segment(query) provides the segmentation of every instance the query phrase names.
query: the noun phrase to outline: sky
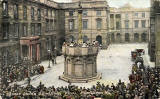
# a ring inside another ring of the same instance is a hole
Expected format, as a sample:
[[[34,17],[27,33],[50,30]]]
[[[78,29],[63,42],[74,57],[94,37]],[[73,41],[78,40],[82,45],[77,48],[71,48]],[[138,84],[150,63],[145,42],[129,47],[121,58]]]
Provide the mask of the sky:
[[[127,3],[129,3],[134,7],[141,8],[150,7],[150,0],[107,0],[109,4],[110,7],[117,7],[117,8],[122,6]],[[62,2],[71,2],[71,0],[55,0],[53,1]]]

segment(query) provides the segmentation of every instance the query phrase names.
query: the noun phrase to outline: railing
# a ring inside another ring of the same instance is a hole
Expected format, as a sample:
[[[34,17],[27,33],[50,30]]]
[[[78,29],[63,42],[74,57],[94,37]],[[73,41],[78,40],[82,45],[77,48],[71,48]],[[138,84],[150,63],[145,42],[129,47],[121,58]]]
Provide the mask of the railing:
[[[77,47],[67,46],[63,46],[62,49],[63,54],[66,55],[76,56],[80,56],[91,55],[99,53],[98,52],[98,47],[93,47],[95,46],[91,47]]]

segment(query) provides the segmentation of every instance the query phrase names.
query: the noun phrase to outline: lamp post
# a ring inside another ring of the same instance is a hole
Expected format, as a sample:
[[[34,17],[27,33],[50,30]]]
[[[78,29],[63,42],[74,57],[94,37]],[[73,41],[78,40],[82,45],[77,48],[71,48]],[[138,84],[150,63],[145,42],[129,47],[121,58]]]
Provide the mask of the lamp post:
[[[55,51],[54,55],[55,53],[55,64],[57,64],[56,60],[57,54],[57,50],[56,45],[54,49]]]
[[[48,68],[50,68],[50,64],[51,52],[52,51],[48,50],[49,58],[49,63]]]
[[[2,75],[3,77],[2,71],[3,67],[2,69],[3,63],[3,59],[4,58],[0,57],[0,92],[2,92],[2,86],[3,82],[2,81]]]

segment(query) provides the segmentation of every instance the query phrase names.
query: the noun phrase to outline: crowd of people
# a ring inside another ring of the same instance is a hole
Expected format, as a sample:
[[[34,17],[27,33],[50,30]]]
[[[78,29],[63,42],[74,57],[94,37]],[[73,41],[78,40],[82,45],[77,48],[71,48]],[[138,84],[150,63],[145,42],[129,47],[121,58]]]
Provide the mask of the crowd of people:
[[[102,84],[99,82],[97,82],[97,84],[92,86],[91,88],[79,87],[71,84],[71,82],[68,86],[64,86],[56,88],[54,86],[47,88],[41,83],[36,87],[31,86],[33,85],[29,85],[26,87],[21,87],[17,85],[12,86],[14,87],[9,86],[4,90],[2,91],[2,95],[3,99],[37,99],[41,98],[46,99],[94,99],[95,97],[99,97],[103,99],[158,99],[160,92],[159,93],[160,78],[159,73],[160,75],[160,69],[156,68],[146,67],[142,68],[142,66],[135,66],[138,64],[134,64],[133,66],[131,75],[129,77],[130,83],[126,84],[120,80],[119,81],[115,86],[112,82],[112,84],[111,86]]]
[[[93,99],[97,97],[101,98],[102,99],[158,99],[160,95],[160,68],[151,67],[147,66],[144,66],[143,62],[140,61],[140,63],[135,60],[133,66],[132,64],[132,69],[131,73],[128,77],[128,78],[130,82],[126,83],[125,83],[120,80],[117,84],[105,85],[98,82],[90,88],[80,87],[71,84],[70,82],[68,86],[57,87],[57,89],[53,86],[47,88],[41,81],[38,87],[31,86],[30,83],[25,87],[20,86],[15,84],[14,86],[7,86],[3,89],[0,90],[1,95],[2,99]],[[21,80],[25,78],[21,76],[25,76],[28,77],[28,75],[25,75],[26,72],[24,70],[23,72],[25,74],[17,74],[16,68],[12,68],[12,70],[16,70],[15,71],[15,79]],[[33,74],[41,73],[45,72],[43,66],[38,66],[33,69]],[[18,79],[18,75],[21,77]],[[140,53],[140,55],[138,57],[142,55]],[[26,69],[27,68],[23,69],[26,70]]]
[[[74,42],[68,43],[64,42],[63,45],[64,46],[76,47],[77,46],[86,47],[93,46],[97,47],[101,47],[102,45],[98,43],[100,42],[96,41],[91,42],[93,43],[82,42],[84,43],[79,43],[72,41]]]
[[[30,70],[29,67],[25,65],[26,66],[22,66],[22,64],[19,65],[21,66],[11,65],[7,66],[9,67],[1,67],[3,68],[2,71],[2,75],[3,75],[1,79],[3,84],[2,87],[2,88],[6,88],[6,86],[10,85],[8,84],[16,81],[19,81],[24,80],[24,79],[29,77],[30,75],[30,77],[36,75],[45,73],[44,72],[44,67],[40,65],[37,65],[31,66]]]

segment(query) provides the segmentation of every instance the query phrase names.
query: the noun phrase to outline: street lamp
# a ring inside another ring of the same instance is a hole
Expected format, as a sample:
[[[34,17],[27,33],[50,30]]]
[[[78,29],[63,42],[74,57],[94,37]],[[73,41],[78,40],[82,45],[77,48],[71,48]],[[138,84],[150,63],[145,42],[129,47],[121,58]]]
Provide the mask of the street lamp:
[[[54,55],[55,53],[55,64],[57,64],[56,60],[57,54],[57,50],[56,45],[54,49],[55,51]]]
[[[50,64],[51,52],[52,51],[48,50],[49,58],[49,63],[48,68],[50,68]]]

